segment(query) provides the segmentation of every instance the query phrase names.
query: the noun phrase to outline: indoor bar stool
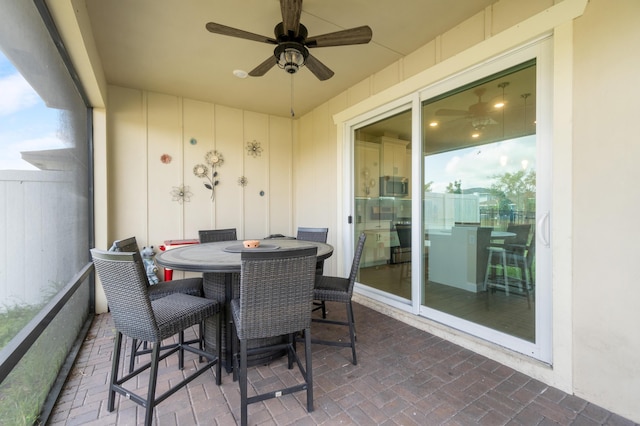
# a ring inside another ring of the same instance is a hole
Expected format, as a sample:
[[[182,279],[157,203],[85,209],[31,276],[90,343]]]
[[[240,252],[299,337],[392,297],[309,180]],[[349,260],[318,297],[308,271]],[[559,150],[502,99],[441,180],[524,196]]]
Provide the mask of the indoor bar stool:
[[[507,254],[505,249],[501,247],[493,247],[488,247],[489,252],[484,282],[484,290],[488,291],[490,286],[494,288],[503,288],[507,297],[509,294],[509,289],[507,273]],[[498,267],[501,267],[502,273],[501,283],[498,281],[497,272]],[[492,278],[490,281],[490,274]]]

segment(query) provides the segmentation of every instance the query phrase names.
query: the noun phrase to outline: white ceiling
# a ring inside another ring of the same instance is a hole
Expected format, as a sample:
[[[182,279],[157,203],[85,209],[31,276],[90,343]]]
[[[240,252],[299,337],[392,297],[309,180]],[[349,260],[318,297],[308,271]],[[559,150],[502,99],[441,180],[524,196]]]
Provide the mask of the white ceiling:
[[[209,33],[204,26],[210,21],[273,38],[273,27],[281,21],[279,0],[244,0],[240,1],[216,0],[86,0],[96,42],[108,84],[170,94],[280,116],[290,116],[292,76],[277,67],[272,68],[265,76],[240,79],[231,74],[236,69],[250,71],[272,54],[274,45]],[[308,28],[309,37],[364,25],[372,27],[373,37],[370,44],[319,48],[313,49],[312,54],[336,73],[330,80],[320,81],[305,67],[293,76],[295,115],[300,116],[427,43],[440,34],[482,10],[496,0],[304,0],[300,22]]]

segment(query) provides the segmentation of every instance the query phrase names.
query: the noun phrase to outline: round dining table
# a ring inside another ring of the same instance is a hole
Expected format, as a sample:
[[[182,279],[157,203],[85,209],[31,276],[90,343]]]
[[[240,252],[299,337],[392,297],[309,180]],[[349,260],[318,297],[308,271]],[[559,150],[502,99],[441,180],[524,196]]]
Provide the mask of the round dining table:
[[[157,264],[166,268],[194,272],[210,272],[227,273],[240,272],[241,266],[240,252],[245,251],[274,251],[284,249],[300,249],[314,246],[318,248],[317,256],[318,260],[324,260],[332,255],[334,249],[330,244],[287,238],[260,240],[260,246],[256,248],[244,249],[242,240],[224,241],[189,245],[168,250],[157,254],[155,258]]]
[[[230,309],[230,302],[233,298],[238,296],[237,291],[241,269],[241,252],[246,251],[272,251],[308,248],[314,246],[318,248],[317,257],[318,261],[325,260],[333,254],[333,248],[330,244],[288,238],[262,239],[258,248],[244,248],[242,240],[222,241],[189,245],[168,250],[157,254],[155,258],[157,264],[165,268],[193,272],[199,272],[204,274],[203,284],[205,297],[214,298],[224,302],[222,329],[223,341],[222,345],[223,357],[223,363],[230,372],[232,368],[231,340],[230,325],[231,318]],[[215,351],[215,321],[209,319],[205,324],[205,346],[207,351]],[[250,364],[266,363],[280,354],[267,355],[251,360]],[[260,346],[268,342],[257,341],[253,343],[253,347]]]

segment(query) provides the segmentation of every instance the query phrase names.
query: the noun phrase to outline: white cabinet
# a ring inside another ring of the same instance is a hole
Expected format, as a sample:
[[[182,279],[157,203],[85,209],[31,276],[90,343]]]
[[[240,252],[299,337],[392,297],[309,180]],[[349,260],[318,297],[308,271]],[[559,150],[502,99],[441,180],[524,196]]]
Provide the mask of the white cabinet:
[[[365,267],[389,263],[391,254],[391,247],[398,245],[396,232],[391,232],[390,225],[392,221],[378,221],[378,224],[373,223],[369,224],[369,228],[362,231],[367,235],[361,263],[362,267]]]
[[[354,178],[355,188],[355,197],[365,197],[374,198],[379,196],[380,159],[380,151],[379,144],[357,141],[355,147],[355,174]]]
[[[383,168],[382,175],[385,176],[410,177],[410,168],[407,164],[407,150],[406,148],[409,142],[402,140],[383,136],[381,137],[382,153],[382,160]]]
[[[487,248],[490,243],[491,228],[464,226],[454,226],[451,230],[441,231],[430,231],[429,236],[429,257],[428,261],[429,273],[429,281],[451,286],[473,292],[481,291],[483,286],[488,254]]]

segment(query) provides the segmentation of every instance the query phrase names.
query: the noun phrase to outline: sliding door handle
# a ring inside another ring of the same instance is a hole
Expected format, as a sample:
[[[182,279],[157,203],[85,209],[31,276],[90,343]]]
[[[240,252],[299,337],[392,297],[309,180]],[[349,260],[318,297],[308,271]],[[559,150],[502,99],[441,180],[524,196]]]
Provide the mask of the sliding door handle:
[[[545,248],[546,247],[550,247],[550,214],[548,211],[538,220],[537,227],[538,228],[537,232]]]

